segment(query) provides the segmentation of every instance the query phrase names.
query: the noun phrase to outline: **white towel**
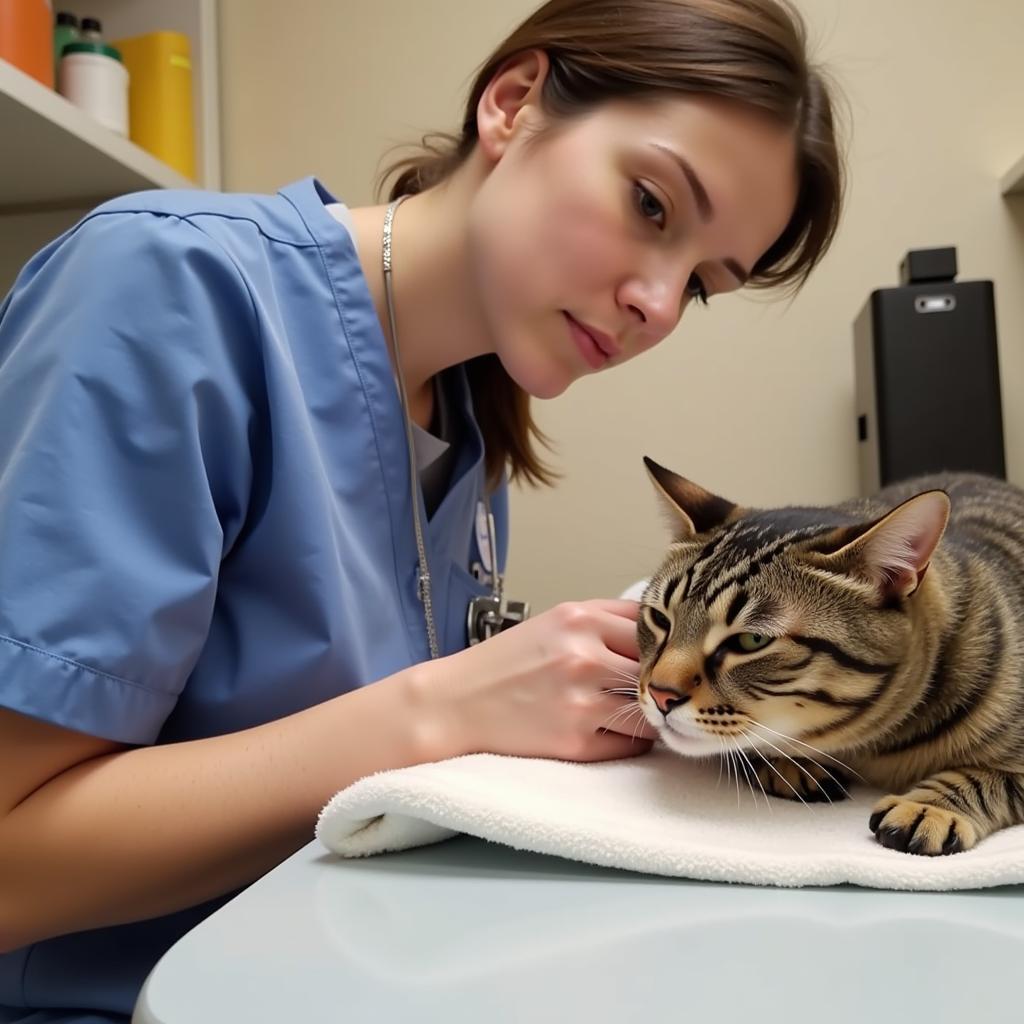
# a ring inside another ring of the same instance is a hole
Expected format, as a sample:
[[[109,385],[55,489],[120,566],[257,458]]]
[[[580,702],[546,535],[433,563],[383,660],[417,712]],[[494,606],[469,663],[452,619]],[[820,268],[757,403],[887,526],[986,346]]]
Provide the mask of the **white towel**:
[[[1024,882],[1024,825],[994,834],[969,852],[931,858],[882,848],[868,830],[868,818],[880,792],[851,786],[852,798],[833,804],[805,804],[752,794],[709,763],[686,760],[658,745],[648,755],[591,764],[479,754],[374,774],[337,793],[321,812],[315,834],[330,850],[349,858],[426,845],[462,832],[523,850],[640,872],[695,879],[793,887],[852,883],[868,887],[908,890],[972,889]]]
[[[640,872],[704,880],[795,887],[850,883],[876,888],[910,890],[954,890],[1024,883],[1024,825],[994,834],[971,851],[933,858],[902,853],[881,847],[867,828],[871,810],[883,792],[851,785],[852,798],[833,804],[806,804],[751,793],[721,773],[718,765],[684,759],[658,744],[651,753],[636,758],[592,764],[480,754],[380,773],[363,779],[336,794],[320,813],[315,835],[331,850],[345,857],[358,857],[430,844],[464,833],[528,851]],[[639,601],[647,582],[641,579],[620,595]]]

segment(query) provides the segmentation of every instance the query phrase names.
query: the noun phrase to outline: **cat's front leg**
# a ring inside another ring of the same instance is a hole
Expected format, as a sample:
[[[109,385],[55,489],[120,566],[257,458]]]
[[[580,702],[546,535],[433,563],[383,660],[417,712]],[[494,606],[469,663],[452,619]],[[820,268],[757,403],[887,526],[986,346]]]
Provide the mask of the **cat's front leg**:
[[[989,834],[1014,824],[1024,823],[1024,774],[976,768],[946,770],[930,777],[905,794],[887,796],[877,803],[869,821],[869,827],[883,846],[904,852],[931,856],[948,854],[969,850]]]
[[[767,757],[761,754],[762,762],[757,764],[754,774],[763,791],[768,795],[805,802],[834,802],[848,798],[849,777],[843,772],[832,766],[826,768],[815,761],[801,757]]]

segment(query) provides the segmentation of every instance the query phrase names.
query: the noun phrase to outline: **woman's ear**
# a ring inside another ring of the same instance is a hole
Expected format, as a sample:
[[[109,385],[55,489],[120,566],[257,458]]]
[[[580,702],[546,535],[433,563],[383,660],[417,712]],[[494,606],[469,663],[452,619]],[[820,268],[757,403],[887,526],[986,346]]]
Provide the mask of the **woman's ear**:
[[[498,161],[517,131],[516,124],[524,108],[529,105],[539,111],[541,91],[550,66],[549,56],[543,49],[532,49],[515,55],[502,64],[482,93],[477,108],[477,133],[481,150],[491,161]]]
[[[662,500],[663,509],[668,513],[669,524],[676,541],[688,540],[697,534],[706,532],[727,521],[738,510],[736,505],[705,490],[696,484],[661,466],[644,455],[644,463],[657,492]]]

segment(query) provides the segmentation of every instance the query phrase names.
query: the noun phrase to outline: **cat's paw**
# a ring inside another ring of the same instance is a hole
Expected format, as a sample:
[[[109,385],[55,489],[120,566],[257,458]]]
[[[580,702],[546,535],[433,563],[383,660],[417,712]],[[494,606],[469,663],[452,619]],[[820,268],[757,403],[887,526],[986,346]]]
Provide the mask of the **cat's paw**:
[[[869,820],[869,827],[881,845],[898,851],[929,856],[946,855],[971,849],[978,841],[977,830],[972,821],[963,814],[940,807],[911,800],[904,797],[889,795],[877,803]]]
[[[756,771],[757,779],[767,794],[786,799],[807,802],[834,802],[848,798],[849,779],[844,773],[833,767],[824,767],[806,758],[785,759],[768,757],[763,763],[758,764]]]

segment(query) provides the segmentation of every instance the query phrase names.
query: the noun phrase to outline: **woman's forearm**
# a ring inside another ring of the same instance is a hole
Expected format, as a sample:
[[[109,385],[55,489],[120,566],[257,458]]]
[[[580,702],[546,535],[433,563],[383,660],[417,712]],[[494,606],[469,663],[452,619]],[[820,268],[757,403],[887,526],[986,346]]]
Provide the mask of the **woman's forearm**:
[[[7,950],[59,934],[150,918],[194,905],[252,882],[311,839],[318,811],[337,790],[368,774],[458,754],[429,712],[429,688],[423,685],[421,665],[283,719],[223,736],[123,751],[78,764],[49,781],[0,820],[0,947]]]

